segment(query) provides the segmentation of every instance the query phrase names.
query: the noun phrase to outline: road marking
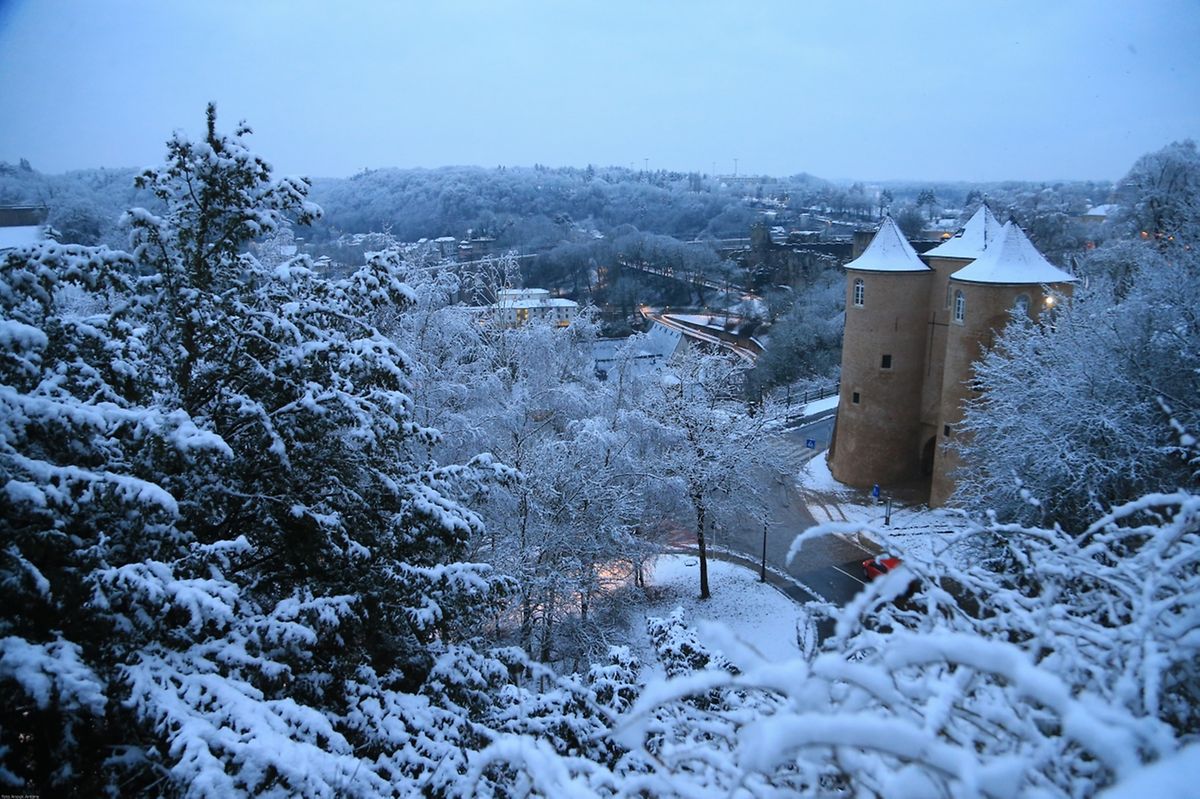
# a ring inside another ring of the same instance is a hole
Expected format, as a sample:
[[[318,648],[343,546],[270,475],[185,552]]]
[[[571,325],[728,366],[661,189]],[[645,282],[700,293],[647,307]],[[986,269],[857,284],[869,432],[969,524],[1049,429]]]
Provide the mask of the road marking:
[[[865,586],[867,583],[863,580],[847,572],[838,566],[831,564],[831,568],[832,568],[846,576]]]

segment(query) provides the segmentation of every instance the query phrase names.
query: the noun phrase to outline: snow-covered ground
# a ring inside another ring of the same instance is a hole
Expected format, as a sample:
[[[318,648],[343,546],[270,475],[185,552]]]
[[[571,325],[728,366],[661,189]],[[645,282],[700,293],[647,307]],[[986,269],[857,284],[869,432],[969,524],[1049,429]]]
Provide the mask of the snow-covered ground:
[[[697,630],[701,642],[718,651],[728,651],[701,622],[718,622],[726,626],[734,635],[769,661],[777,662],[799,657],[801,653],[797,643],[797,624],[804,612],[797,604],[774,588],[758,581],[758,575],[749,569],[729,563],[710,559],[708,564],[711,598],[705,601],[699,599],[699,561],[696,555],[661,555],[655,560],[652,573],[647,577],[647,585],[653,587],[656,598],[641,609],[641,618],[635,620],[630,645],[643,664],[653,664],[655,660],[644,621],[648,617],[667,617],[676,607],[683,608],[686,622]]]
[[[908,557],[919,560],[952,559],[965,566],[972,557],[968,547],[962,544],[951,546],[949,541],[968,527],[968,520],[958,512],[942,508],[931,509],[924,505],[904,506],[893,503],[890,524],[885,524],[887,517],[886,505],[871,498],[868,492],[847,486],[837,481],[830,472],[826,458],[823,454],[809,460],[797,475],[796,483],[809,509],[818,523],[831,522],[855,522],[863,524],[865,530],[857,535],[869,540],[884,551],[902,558]]]
[[[797,408],[795,413],[789,413],[766,423],[764,429],[770,431],[782,430],[789,427],[789,420],[793,420],[799,417],[806,418],[829,413],[836,411],[839,399],[838,394],[810,402]]]
[[[834,395],[808,403],[804,408],[802,415],[806,417],[826,412],[837,408],[839,400],[839,394]]]

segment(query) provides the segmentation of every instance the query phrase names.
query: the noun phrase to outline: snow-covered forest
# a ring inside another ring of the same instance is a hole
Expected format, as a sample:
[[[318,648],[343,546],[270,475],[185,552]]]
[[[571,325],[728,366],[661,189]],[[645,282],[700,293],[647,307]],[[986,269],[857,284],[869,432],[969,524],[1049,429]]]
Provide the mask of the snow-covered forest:
[[[769,402],[743,403],[744,364],[716,355],[697,356],[666,374],[637,367],[633,337],[625,364],[599,380],[591,359],[598,326],[586,313],[564,330],[535,323],[511,330],[489,325],[459,299],[515,284],[515,263],[502,258],[468,277],[394,248],[371,253],[347,278],[318,273],[309,254],[286,257],[250,246],[289,228],[321,237],[356,214],[373,230],[404,223],[423,236],[449,218],[484,230],[499,207],[528,220],[520,199],[505,197],[423,218],[413,206],[374,209],[392,181],[437,185],[437,175],[370,173],[317,190],[306,179],[280,178],[251,150],[245,125],[223,134],[210,106],[204,137],[172,136],[163,164],[135,174],[93,175],[96,191],[129,177],[119,223],[83,198],[50,222],[80,232],[4,254],[0,272],[0,481],[5,506],[0,561],[0,785],[44,795],[639,797],[643,796],[1050,797],[1176,795],[1169,786],[1200,769],[1200,316],[1200,155],[1189,141],[1144,156],[1115,189],[1119,208],[1096,246],[1071,264],[1085,283],[1054,317],[1006,329],[977,372],[982,396],[968,411],[961,502],[970,519],[955,540],[977,554],[968,568],[949,558],[917,559],[867,586],[846,608],[810,603],[796,660],[772,662],[729,630],[709,630],[704,643],[681,613],[648,622],[654,662],[641,662],[627,643],[649,565],[679,531],[703,553],[711,530],[758,509],[753,475],[767,455],[758,443],[776,413]],[[688,218],[656,223],[668,235],[727,235],[747,224],[746,210],[698,175],[608,181],[606,170],[531,170],[544,184],[592,186],[575,217],[628,225],[604,193],[636,192],[648,215],[673,204],[669,181],[698,196]],[[841,283],[823,277],[810,297],[791,304],[790,352],[836,338],[835,321],[793,309],[837,305]],[[442,193],[481,203],[451,172]],[[1067,232],[1069,199],[1042,198]],[[803,532],[800,541],[852,530],[832,523]],[[803,367],[815,375],[834,367],[826,358]]]
[[[722,297],[620,266],[628,262],[652,264],[656,269],[697,275],[715,283],[753,287],[765,300],[750,311],[756,335],[771,344],[750,380],[755,394],[793,383],[826,384],[836,380],[841,341],[843,291],[836,259],[817,259],[799,268],[767,268],[755,257],[731,257],[721,240],[741,241],[781,213],[819,239],[875,223],[881,213],[892,213],[915,238],[934,220],[951,228],[964,222],[984,199],[1002,216],[1016,218],[1050,260],[1066,266],[1108,231],[1079,219],[1089,208],[1110,198],[1115,186],[1106,182],[1002,183],[833,182],[803,173],[788,177],[741,177],[616,167],[557,168],[523,167],[364,170],[350,178],[320,178],[310,186],[310,196],[326,213],[300,229],[282,228],[277,243],[299,247],[315,259],[330,258],[341,274],[364,263],[368,253],[404,243],[447,237],[486,243],[485,257],[517,252],[525,256],[515,279],[526,285],[543,287],[599,309],[602,334],[626,335],[639,304],[724,307],[737,300],[736,293]],[[126,247],[127,230],[119,223],[124,210],[138,205],[158,212],[156,198],[134,185],[135,169],[95,169],[47,176],[26,161],[0,165],[0,205],[29,204],[47,208],[47,223],[60,243]]]

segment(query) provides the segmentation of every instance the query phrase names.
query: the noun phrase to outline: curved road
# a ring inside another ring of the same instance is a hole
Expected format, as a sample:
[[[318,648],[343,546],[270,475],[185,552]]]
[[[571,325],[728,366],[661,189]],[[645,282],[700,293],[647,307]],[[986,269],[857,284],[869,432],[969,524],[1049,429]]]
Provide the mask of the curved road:
[[[768,567],[789,576],[804,589],[793,585],[788,594],[802,601],[815,598],[843,605],[850,601],[864,585],[861,579],[861,561],[876,554],[838,536],[828,536],[807,542],[790,565],[786,564],[786,555],[795,536],[816,523],[795,484],[795,475],[810,457],[823,457],[832,436],[834,414],[830,413],[773,435],[765,442],[772,452],[772,464],[764,470],[759,482],[768,504],[766,555]],[[747,510],[732,528],[721,529],[714,536],[713,546],[741,555],[740,561],[760,562],[763,548],[763,525]],[[805,446],[810,438],[817,446],[811,450]]]

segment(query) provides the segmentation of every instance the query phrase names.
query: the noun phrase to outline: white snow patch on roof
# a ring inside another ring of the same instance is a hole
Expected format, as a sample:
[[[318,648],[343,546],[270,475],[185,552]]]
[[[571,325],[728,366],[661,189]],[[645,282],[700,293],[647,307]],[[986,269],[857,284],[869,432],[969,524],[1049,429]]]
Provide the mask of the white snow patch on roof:
[[[921,261],[892,218],[887,216],[865,251],[856,259],[846,264],[847,269],[866,271],[897,272],[929,272],[929,267]]]
[[[1090,208],[1085,212],[1084,216],[1107,216],[1115,214],[1118,211],[1119,205],[1112,203],[1094,206]]]
[[[1075,282],[1074,277],[1049,263],[1034,246],[1018,225],[1010,222],[1005,224],[1002,235],[997,243],[990,246],[979,258],[951,275],[951,280],[978,283],[1017,285],[1027,285]]]
[[[982,204],[965,225],[949,239],[924,254],[927,256],[953,258],[979,258],[989,246],[998,240],[1003,228],[987,206]]]

